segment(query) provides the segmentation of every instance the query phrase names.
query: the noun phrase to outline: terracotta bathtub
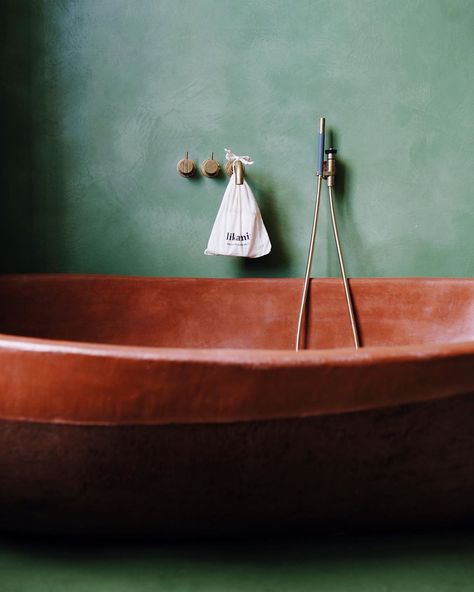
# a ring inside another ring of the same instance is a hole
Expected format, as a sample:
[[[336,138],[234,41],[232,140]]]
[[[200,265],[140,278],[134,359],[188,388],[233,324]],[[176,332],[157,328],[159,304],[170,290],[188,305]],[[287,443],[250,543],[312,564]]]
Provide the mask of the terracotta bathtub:
[[[0,529],[51,533],[172,536],[289,529],[330,530],[459,524],[474,519],[474,279],[362,279],[350,281],[364,349],[353,351],[341,283],[332,279],[312,281],[306,336],[307,352],[292,352],[302,280],[293,279],[153,279],[106,276],[1,276],[0,282]]]

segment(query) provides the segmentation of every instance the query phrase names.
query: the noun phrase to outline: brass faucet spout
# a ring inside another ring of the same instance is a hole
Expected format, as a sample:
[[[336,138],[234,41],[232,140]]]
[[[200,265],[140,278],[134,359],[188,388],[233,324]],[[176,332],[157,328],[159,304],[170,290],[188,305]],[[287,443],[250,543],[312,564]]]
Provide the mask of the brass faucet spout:
[[[244,167],[243,163],[239,160],[235,160],[233,164],[234,173],[235,177],[235,184],[238,185],[242,185],[244,181]]]

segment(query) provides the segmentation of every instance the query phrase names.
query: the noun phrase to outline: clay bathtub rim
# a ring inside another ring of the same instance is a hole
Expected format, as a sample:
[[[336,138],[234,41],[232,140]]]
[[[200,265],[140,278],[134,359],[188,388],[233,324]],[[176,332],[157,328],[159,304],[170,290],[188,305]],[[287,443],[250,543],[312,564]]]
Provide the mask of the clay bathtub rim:
[[[18,370],[33,357],[43,354],[42,368],[54,369],[46,385],[52,388],[32,397],[29,385],[15,385],[16,398],[13,402],[6,397],[0,398],[0,419],[44,423],[80,425],[160,425],[245,422],[320,416],[385,408],[457,396],[474,392],[474,340],[455,343],[365,347],[357,351],[352,348],[294,351],[289,350],[169,348],[107,344],[14,336],[0,333],[0,364],[5,369],[12,360],[16,365],[12,374],[18,378]],[[55,397],[58,385],[53,372],[58,363],[71,363],[81,368],[90,361],[96,369],[108,361],[113,361],[112,374],[101,387],[112,390],[132,363],[136,370],[146,373],[151,369],[166,372],[175,369],[179,375],[188,364],[201,370],[232,371],[239,377],[245,374],[247,379],[277,365],[280,371],[292,373],[296,381],[301,374],[304,382],[308,382],[307,372],[312,372],[314,382],[319,381],[321,393],[295,391],[289,396],[281,396],[276,400],[264,400],[258,408],[251,399],[252,385],[251,379],[238,399],[233,398],[230,405],[222,405],[222,400],[209,395],[183,402],[183,397],[176,403],[175,392],[160,393],[160,400],[156,400],[156,391],[140,395],[141,382],[134,373],[130,382],[132,396],[116,400],[113,392],[101,399],[98,406],[81,406],[76,399],[63,397],[63,388],[59,389],[61,396]],[[334,390],[334,380],[342,387],[343,396],[335,400],[324,395],[324,390]],[[8,369],[1,372],[0,391],[8,392]],[[380,381],[390,386],[380,394]],[[457,373],[460,381],[452,380],[457,368],[463,368]]]

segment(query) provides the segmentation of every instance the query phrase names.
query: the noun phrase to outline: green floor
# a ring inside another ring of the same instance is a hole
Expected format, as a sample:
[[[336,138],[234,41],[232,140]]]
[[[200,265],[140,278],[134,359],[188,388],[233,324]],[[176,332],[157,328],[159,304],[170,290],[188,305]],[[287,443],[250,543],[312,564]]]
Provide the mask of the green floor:
[[[448,532],[435,534],[329,539],[325,541],[294,540],[283,542],[147,545],[96,545],[54,544],[42,542],[28,542],[3,538],[0,544],[0,592],[91,592],[212,591],[307,592],[447,592],[474,591],[474,532]]]

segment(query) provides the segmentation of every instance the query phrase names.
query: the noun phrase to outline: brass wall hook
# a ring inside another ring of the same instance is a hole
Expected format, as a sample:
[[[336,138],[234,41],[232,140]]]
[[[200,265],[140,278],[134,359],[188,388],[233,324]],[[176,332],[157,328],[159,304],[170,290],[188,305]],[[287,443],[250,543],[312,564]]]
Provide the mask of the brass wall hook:
[[[210,158],[206,159],[201,166],[201,171],[203,175],[209,178],[213,178],[218,176],[220,172],[220,165],[218,161],[214,160],[214,152],[211,152]]]
[[[244,156],[239,156],[233,153],[230,149],[227,148],[225,149],[227,162],[225,169],[228,176],[232,176],[233,172],[234,174],[235,185],[243,185],[245,181],[245,165],[252,165],[254,162],[252,158],[248,155]]]
[[[178,162],[177,166],[177,170],[180,175],[187,178],[191,177],[195,174],[196,168],[196,164],[193,160],[189,159],[189,154],[190,153],[186,152],[186,157]]]
[[[225,167],[226,174],[230,177],[235,172],[235,185],[242,185],[245,177],[245,168],[243,164],[240,160],[232,160],[228,161]]]

